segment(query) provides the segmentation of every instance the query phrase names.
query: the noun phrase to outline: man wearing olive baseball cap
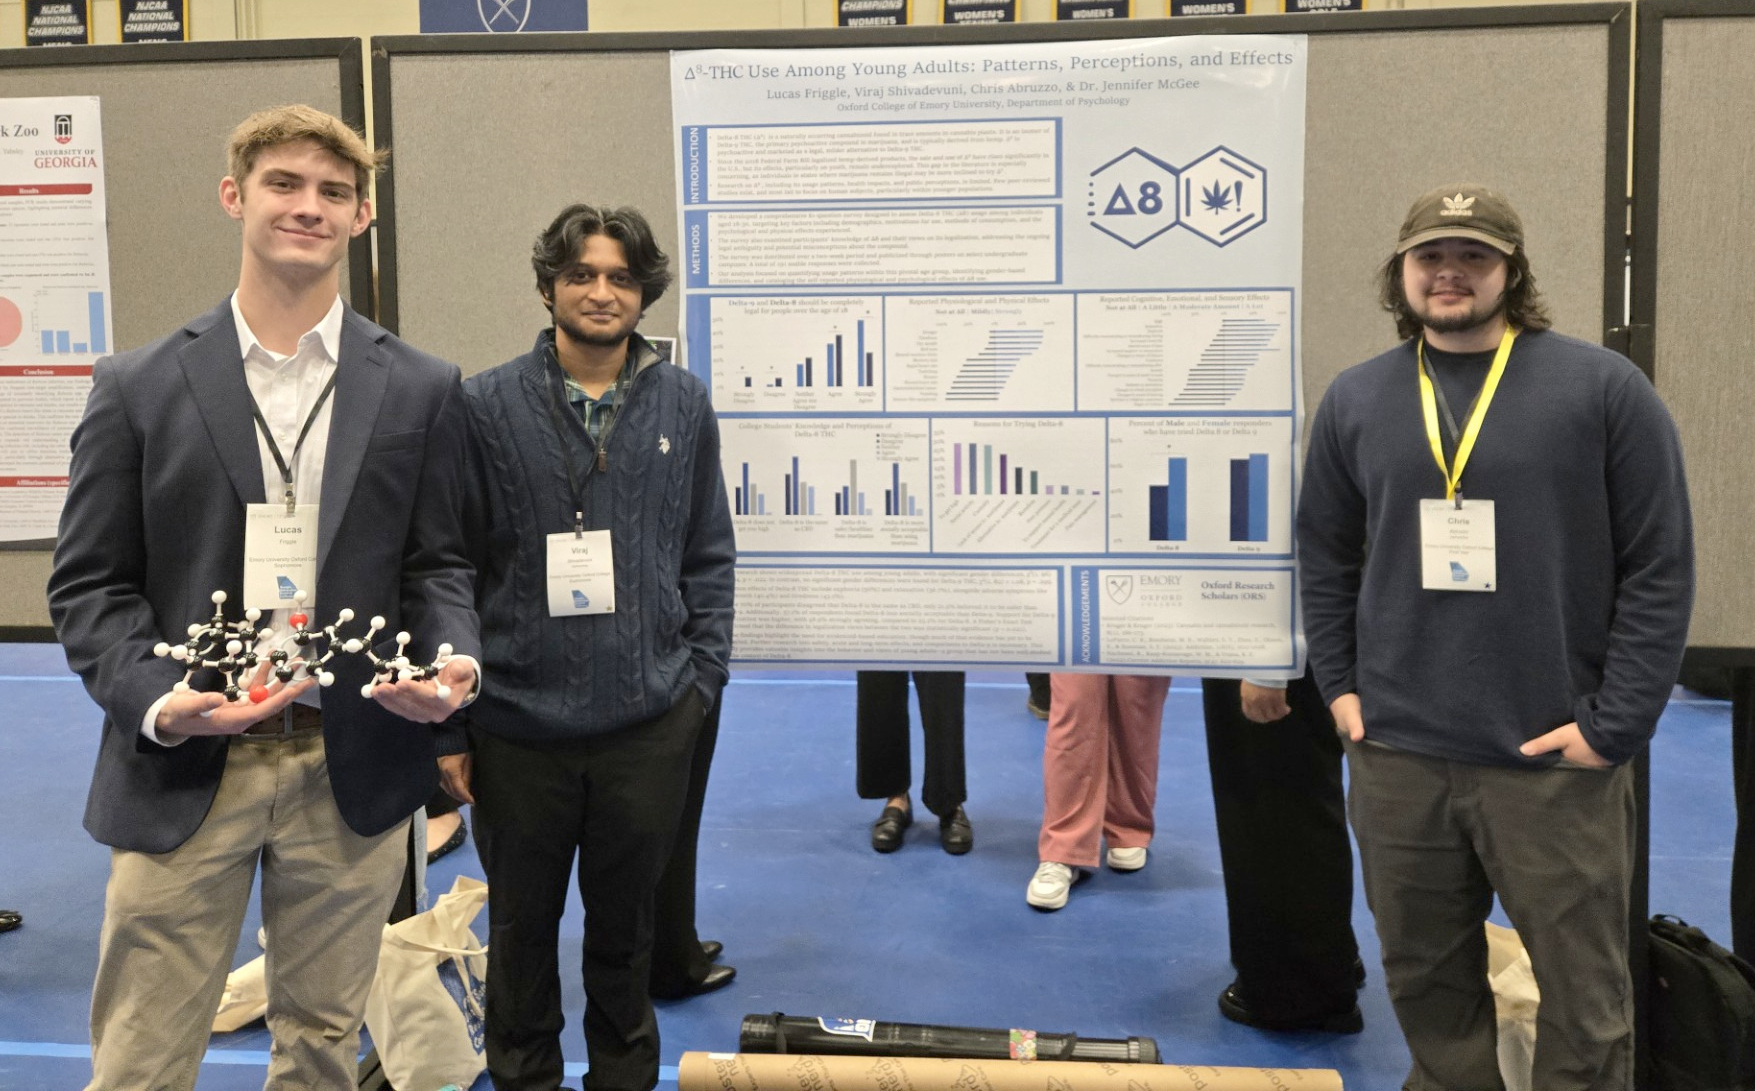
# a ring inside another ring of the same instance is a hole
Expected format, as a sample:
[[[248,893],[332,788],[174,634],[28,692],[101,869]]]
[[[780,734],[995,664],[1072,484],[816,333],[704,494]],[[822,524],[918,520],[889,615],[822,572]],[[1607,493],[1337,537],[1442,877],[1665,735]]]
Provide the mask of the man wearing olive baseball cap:
[[[1626,1091],[1633,1080],[1632,985],[1626,956],[1634,840],[1631,760],[1647,746],[1679,668],[1693,596],[1692,526],[1677,431],[1646,377],[1618,353],[1552,332],[1529,267],[1522,221],[1504,196],[1476,184],[1447,184],[1415,201],[1381,276],[1382,300],[1404,341],[1336,378],[1315,416],[1297,523],[1310,659],[1349,756],[1351,814],[1383,953],[1385,981],[1412,1056],[1408,1090],[1500,1088],[1483,923],[1496,895],[1531,953],[1542,998],[1531,1085],[1546,1091]]]

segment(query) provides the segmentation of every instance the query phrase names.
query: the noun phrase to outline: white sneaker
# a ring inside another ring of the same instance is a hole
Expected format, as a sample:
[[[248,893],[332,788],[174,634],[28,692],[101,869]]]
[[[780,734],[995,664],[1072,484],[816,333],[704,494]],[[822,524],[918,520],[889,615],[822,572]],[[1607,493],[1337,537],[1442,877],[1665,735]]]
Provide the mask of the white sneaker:
[[[1068,865],[1054,862],[1041,862],[1027,887],[1026,900],[1031,906],[1046,910],[1057,910],[1066,904],[1071,886],[1085,876],[1083,872]]]
[[[1108,850],[1106,860],[1108,867],[1119,872],[1130,872],[1142,869],[1147,862],[1148,848],[1142,847],[1112,847]]]

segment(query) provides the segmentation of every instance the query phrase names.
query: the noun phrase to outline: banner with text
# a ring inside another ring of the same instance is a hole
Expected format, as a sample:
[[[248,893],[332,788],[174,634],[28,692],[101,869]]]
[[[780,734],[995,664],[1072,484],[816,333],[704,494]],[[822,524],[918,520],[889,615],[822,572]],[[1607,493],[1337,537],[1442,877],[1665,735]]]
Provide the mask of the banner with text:
[[[1056,0],[1056,19],[1060,21],[1129,18],[1133,15],[1133,0]]]
[[[950,25],[1009,23],[1016,21],[1017,0],[941,0],[941,22]]]
[[[839,26],[848,27],[852,26],[861,27],[905,25],[912,21],[912,0],[837,0],[837,17]]]
[[[68,481],[69,439],[83,412],[94,361],[113,350],[102,138],[97,97],[0,99],[0,223],[8,228],[0,234],[0,548],[43,548],[53,542]]]
[[[1169,0],[1168,14],[1172,17],[1187,16],[1235,15],[1244,15],[1249,13],[1249,0]]]
[[[1265,676],[1298,672],[1292,518],[1301,414],[1298,353],[1306,55],[1303,37],[1187,37],[1122,41],[865,49],[686,52],[671,55],[678,144],[685,359],[712,391],[739,547],[737,660],[760,666],[992,667]]]
[[[136,43],[186,41],[192,39],[187,0],[120,0],[119,9],[121,39],[123,43]]]
[[[93,40],[89,0],[24,0],[23,7],[26,46],[58,46],[88,44]]]

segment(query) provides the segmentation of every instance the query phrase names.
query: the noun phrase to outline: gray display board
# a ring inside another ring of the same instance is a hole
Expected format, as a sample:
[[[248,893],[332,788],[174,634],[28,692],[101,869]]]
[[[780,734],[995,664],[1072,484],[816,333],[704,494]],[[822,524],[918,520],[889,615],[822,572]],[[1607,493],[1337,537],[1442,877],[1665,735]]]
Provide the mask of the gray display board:
[[[251,110],[292,102],[310,103],[364,127],[362,65],[359,39],[320,39],[305,41],[106,46],[0,51],[0,97],[99,96],[104,139],[115,346],[120,351],[150,343],[218,303],[237,285],[239,230],[218,205],[218,183],[226,172],[225,143],[230,132]],[[0,638],[49,639],[45,591],[51,556],[46,551],[0,551]],[[355,244],[343,290],[357,307],[369,300],[370,243],[362,239]]]
[[[1749,465],[1750,406],[1755,405],[1755,377],[1748,327],[1755,273],[1755,130],[1746,122],[1755,112],[1755,3],[1740,0],[1682,3],[1642,3],[1636,195],[1634,322],[1651,327],[1653,379],[1682,430],[1695,523],[1699,589],[1688,643],[1704,661],[1755,666],[1755,582],[1748,562],[1755,545],[1755,472]]]
[[[525,351],[548,318],[536,295],[527,252],[538,232],[566,203],[634,204],[647,213],[667,251],[676,249],[675,135],[669,114],[669,49],[917,45],[1239,33],[1310,33],[1305,204],[1303,343],[1307,406],[1312,409],[1336,373],[1394,343],[1393,325],[1376,307],[1374,281],[1412,197],[1431,186],[1464,179],[1489,183],[1510,195],[1525,213],[1535,270],[1562,331],[1595,341],[1620,318],[1629,12],[1624,4],[1540,8],[1122,21],[1097,26],[1045,24],[675,35],[444,36],[373,39],[376,131],[396,149],[387,183],[380,186],[381,318],[404,337],[474,373]],[[641,328],[653,334],[674,334],[679,313],[673,296],[660,300]]]

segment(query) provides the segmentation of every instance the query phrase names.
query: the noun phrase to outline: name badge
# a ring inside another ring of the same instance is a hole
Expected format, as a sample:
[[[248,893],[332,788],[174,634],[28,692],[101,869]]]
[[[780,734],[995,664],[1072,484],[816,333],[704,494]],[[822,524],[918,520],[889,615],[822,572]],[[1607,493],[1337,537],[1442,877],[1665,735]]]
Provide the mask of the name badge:
[[[316,579],[319,505],[299,505],[289,514],[284,503],[248,504],[246,512],[245,555],[243,591],[244,605],[266,611],[291,608],[296,605],[308,610],[313,606]],[[300,604],[294,597],[302,590],[306,599]]]
[[[1496,549],[1494,501],[1463,499],[1460,509],[1451,499],[1422,499],[1420,505],[1423,590],[1436,590],[1491,592],[1496,588]]]
[[[585,531],[581,536],[573,531],[547,535],[547,588],[550,617],[558,617],[613,613],[615,609],[615,594],[611,535],[609,530]]]

